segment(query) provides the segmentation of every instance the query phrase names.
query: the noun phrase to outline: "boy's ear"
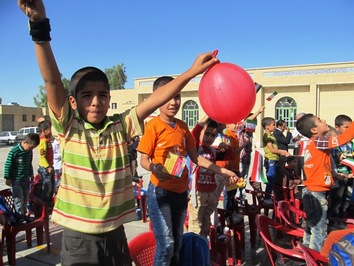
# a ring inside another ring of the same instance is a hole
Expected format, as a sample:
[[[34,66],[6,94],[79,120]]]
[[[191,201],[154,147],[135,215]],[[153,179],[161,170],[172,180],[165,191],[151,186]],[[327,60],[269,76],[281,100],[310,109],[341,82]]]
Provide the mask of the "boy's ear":
[[[77,108],[77,104],[76,100],[73,96],[69,96],[69,101],[73,110],[76,110]]]
[[[317,135],[318,132],[317,127],[312,127],[310,130],[311,134],[313,135]]]

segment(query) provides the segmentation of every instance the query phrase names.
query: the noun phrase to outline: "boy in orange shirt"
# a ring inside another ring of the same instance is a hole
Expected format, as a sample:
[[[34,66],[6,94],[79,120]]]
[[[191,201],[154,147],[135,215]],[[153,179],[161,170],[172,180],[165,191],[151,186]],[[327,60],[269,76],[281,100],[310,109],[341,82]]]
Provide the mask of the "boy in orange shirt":
[[[143,168],[152,172],[150,178],[150,182],[148,186],[148,198],[149,216],[151,220],[156,242],[156,247],[154,259],[154,265],[180,265],[179,256],[179,252],[182,245],[182,237],[187,207],[189,182],[188,172],[185,166],[180,177],[170,175],[165,173],[164,164],[169,153],[174,153],[184,157],[189,156],[194,163],[220,175],[232,182],[236,182],[238,178],[233,172],[215,165],[207,159],[199,155],[195,147],[194,139],[187,126],[183,121],[175,118],[175,116],[179,110],[181,102],[180,94],[177,94],[174,98],[167,102],[159,108],[161,114],[149,121],[146,125],[144,133],[137,149],[141,154],[140,164]],[[164,76],[159,78],[154,82],[153,87],[154,91],[173,80],[173,78]]]
[[[302,189],[303,207],[307,217],[305,234],[303,239],[303,243],[313,249],[320,251],[327,234],[327,223],[326,225],[328,205],[327,198],[327,193],[334,184],[329,150],[344,144],[354,138],[354,123],[351,124],[347,130],[340,135],[329,137],[325,134],[329,131],[329,127],[325,121],[311,114],[306,114],[297,121],[296,127],[299,132],[310,139],[305,151],[304,162],[304,169],[307,179],[303,183],[305,187]]]

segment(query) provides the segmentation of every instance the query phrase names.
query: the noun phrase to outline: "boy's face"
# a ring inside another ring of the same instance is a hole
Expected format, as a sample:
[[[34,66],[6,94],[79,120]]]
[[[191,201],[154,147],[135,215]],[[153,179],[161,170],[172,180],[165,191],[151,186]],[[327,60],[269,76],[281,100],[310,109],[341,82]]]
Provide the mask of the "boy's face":
[[[107,86],[104,82],[100,81],[87,81],[84,87],[77,92],[76,99],[74,97],[70,96],[69,100],[73,109],[78,111],[79,115],[87,122],[88,122],[98,129],[102,127],[102,123],[105,118],[109,108],[110,100],[110,95]]]
[[[274,132],[276,126],[275,125],[275,121],[272,122],[268,125],[266,125],[266,130],[268,130],[270,132]]]
[[[178,94],[168,102],[163,105],[159,107],[160,112],[160,116],[162,115],[171,118],[175,116],[178,112],[180,108],[181,101],[181,97],[180,94]]]
[[[204,132],[203,134],[202,143],[205,146],[211,146],[215,140],[217,136],[218,131],[217,128],[207,127]]]
[[[37,145],[27,143],[26,141],[22,141],[21,144],[21,145],[25,151],[30,151],[37,147]]]
[[[296,159],[293,160],[288,163],[288,167],[291,169],[295,169],[297,167],[297,163],[298,163]]]
[[[311,129],[312,134],[315,135],[325,135],[329,130],[329,128],[326,122],[326,120],[322,119],[321,119],[318,117],[314,117],[313,120],[314,118],[315,127]]]
[[[339,134],[341,134],[346,130],[348,129],[351,124],[351,122],[350,121],[347,121],[343,122],[341,126],[335,126],[335,127]]]
[[[44,130],[43,129],[44,136],[48,138],[52,137],[51,136],[51,128],[49,128]]]
[[[232,132],[236,132],[237,130],[237,123],[230,123],[232,124],[228,124],[226,125],[228,130],[230,130]]]

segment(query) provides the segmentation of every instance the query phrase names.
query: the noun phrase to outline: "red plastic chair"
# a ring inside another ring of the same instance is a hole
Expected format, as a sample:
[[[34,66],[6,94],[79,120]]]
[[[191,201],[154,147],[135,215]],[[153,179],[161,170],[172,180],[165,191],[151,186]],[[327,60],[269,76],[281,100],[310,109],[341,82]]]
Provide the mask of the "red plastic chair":
[[[306,264],[307,266],[326,265],[328,264],[328,259],[320,254],[319,252],[308,247],[300,243],[299,246],[303,253],[305,258]]]
[[[21,231],[26,231],[27,246],[30,247],[32,246],[32,229],[36,227],[37,239],[37,245],[43,245],[43,226],[45,230],[45,234],[47,245],[47,251],[50,252],[50,241],[49,222],[49,218],[48,209],[46,203],[42,201],[38,198],[31,194],[30,195],[30,200],[38,207],[34,213],[34,220],[30,222],[24,224],[18,225],[10,225],[6,222],[3,226],[2,233],[2,240],[4,244],[5,242],[7,247],[8,259],[9,265],[15,265],[16,261],[16,235]],[[0,195],[3,196],[8,206],[14,211],[14,203],[12,193],[10,189],[5,189],[0,191]],[[39,183],[36,185],[40,185]]]
[[[269,215],[270,210],[274,210],[272,215],[273,219],[277,218],[277,215],[276,210],[277,212],[275,196],[276,195],[272,194],[270,195],[273,203],[272,205],[265,204],[264,199],[265,201],[265,196],[268,194],[264,191],[263,191],[261,182],[254,182],[250,181],[250,184],[253,190],[249,190],[249,193],[253,194],[252,195],[253,204],[254,203],[258,202],[257,203],[256,205],[258,209],[258,214],[259,212],[260,214],[263,209],[263,213],[267,216]]]
[[[143,180],[141,179],[138,184],[134,186],[134,193],[135,199],[139,201],[139,205],[141,209],[143,222],[147,222],[147,208],[146,189],[143,188]]]
[[[279,201],[278,204],[278,212],[281,220],[287,225],[297,230],[303,234],[304,234],[305,230],[299,224],[302,219],[306,219],[306,214],[304,211],[297,208],[288,201]]]
[[[281,224],[262,214],[258,214],[256,217],[256,223],[260,234],[263,239],[266,249],[272,265],[274,266],[276,265],[277,255],[280,255],[282,260],[283,264],[288,260],[303,262],[306,262],[303,254],[298,247],[299,240],[302,236],[301,232],[291,227]],[[288,247],[284,247],[277,244],[274,240],[274,233],[281,234],[285,239],[285,236],[290,237],[289,243]]]
[[[128,243],[129,250],[131,259],[135,264],[137,266],[152,266],[154,261],[154,256],[156,245],[156,244],[153,231],[148,231],[137,236],[130,240]]]

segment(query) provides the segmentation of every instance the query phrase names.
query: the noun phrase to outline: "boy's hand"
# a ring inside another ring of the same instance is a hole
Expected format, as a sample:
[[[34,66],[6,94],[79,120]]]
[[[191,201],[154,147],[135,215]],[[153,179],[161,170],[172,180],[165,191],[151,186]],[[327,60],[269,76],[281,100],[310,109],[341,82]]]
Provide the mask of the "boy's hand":
[[[280,155],[288,157],[289,155],[290,157],[290,153],[284,150],[281,150]]]
[[[201,74],[207,69],[215,64],[220,62],[217,58],[213,57],[213,53],[212,52],[208,52],[203,54],[198,55],[198,56],[191,67],[188,71],[190,72],[193,77],[199,74]]]
[[[218,147],[218,149],[220,152],[224,152],[229,149],[229,145],[225,144],[227,143],[221,142]]]
[[[229,184],[234,184],[238,182],[239,181],[239,177],[233,172],[224,168],[222,168],[222,172],[221,174]]]
[[[35,21],[42,20],[46,18],[46,14],[44,5],[42,1],[43,0],[18,0],[18,5],[23,12],[28,16],[31,21]]]
[[[8,186],[12,186],[12,180],[10,179],[6,179],[5,184]]]
[[[168,179],[172,178],[174,177],[170,175],[163,172],[162,173],[163,165],[161,164],[155,164],[152,170],[152,171],[154,174],[158,179],[158,180],[162,182]]]

